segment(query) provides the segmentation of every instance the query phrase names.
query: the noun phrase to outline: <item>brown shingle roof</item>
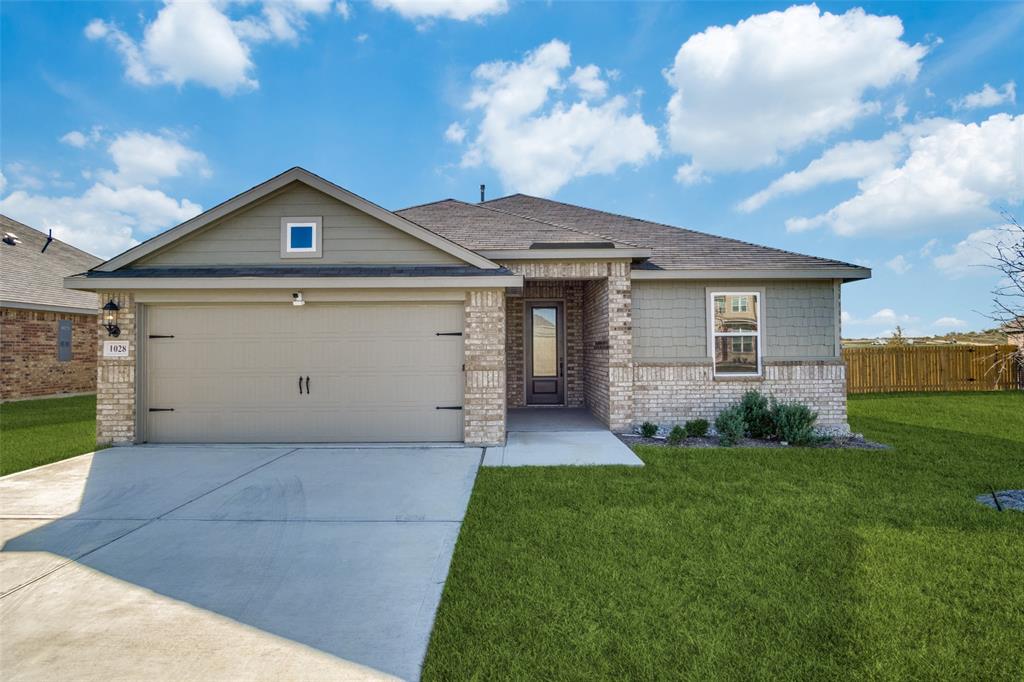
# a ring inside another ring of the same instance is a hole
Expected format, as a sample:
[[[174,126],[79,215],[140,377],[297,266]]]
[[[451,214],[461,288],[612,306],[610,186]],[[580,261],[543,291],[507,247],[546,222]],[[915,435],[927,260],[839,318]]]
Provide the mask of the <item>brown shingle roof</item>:
[[[864,270],[859,266],[839,261],[800,254],[700,232],[521,194],[517,194],[485,202],[480,206],[502,210],[508,214],[532,218],[549,224],[651,249],[654,255],[639,268],[644,269],[687,270],[702,269],[726,270],[741,269],[817,269],[850,268]]]
[[[83,272],[99,264],[102,260],[54,238],[44,253],[42,249],[47,240],[48,235],[0,214],[0,232],[13,234],[20,240],[15,246],[0,241],[0,302],[27,305],[78,308],[96,312],[98,296],[90,292],[68,290],[63,287],[63,277]]]
[[[516,215],[485,204],[475,205],[452,199],[445,200],[399,210],[397,214],[464,247],[475,251],[527,249],[534,243],[564,243],[568,245],[584,243],[605,242],[627,248],[632,246],[567,227],[552,224],[530,216]]]

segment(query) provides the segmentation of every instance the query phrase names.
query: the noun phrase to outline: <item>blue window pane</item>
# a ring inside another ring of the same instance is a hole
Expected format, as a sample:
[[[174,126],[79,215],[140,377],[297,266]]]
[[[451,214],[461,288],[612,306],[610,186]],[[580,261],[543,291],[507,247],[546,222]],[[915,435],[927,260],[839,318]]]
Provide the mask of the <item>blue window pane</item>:
[[[311,225],[302,225],[300,226],[291,226],[290,231],[290,241],[289,248],[294,249],[309,249],[313,248],[313,233],[314,227]]]

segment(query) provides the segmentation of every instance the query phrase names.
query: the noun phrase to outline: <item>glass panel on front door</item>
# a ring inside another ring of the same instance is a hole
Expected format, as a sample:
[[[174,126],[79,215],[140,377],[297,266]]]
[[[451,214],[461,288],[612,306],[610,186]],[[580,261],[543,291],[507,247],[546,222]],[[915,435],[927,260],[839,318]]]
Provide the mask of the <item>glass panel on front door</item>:
[[[557,351],[558,329],[557,308],[534,307],[533,312],[532,337],[533,359],[533,376],[538,377],[552,377],[557,376]]]

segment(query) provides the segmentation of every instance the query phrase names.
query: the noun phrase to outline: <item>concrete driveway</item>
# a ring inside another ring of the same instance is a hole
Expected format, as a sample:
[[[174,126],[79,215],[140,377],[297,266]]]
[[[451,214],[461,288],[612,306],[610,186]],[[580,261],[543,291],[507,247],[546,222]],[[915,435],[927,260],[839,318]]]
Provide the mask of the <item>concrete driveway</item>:
[[[197,446],[143,446],[111,449],[0,479],[0,676],[4,679],[166,679],[170,680],[418,678],[450,560],[481,457],[479,449],[418,447],[384,448]]]

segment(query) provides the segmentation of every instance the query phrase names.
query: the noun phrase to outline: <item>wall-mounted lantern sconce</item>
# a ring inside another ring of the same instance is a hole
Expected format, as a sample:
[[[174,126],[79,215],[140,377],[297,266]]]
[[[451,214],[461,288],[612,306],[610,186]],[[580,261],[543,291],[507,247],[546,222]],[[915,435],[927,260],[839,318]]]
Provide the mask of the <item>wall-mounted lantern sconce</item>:
[[[292,294],[293,300],[293,306],[304,306],[305,302],[302,292],[296,292]]]
[[[118,304],[111,298],[103,307],[103,322],[109,336],[115,337],[119,337],[121,331],[117,323],[117,316],[119,309]]]

